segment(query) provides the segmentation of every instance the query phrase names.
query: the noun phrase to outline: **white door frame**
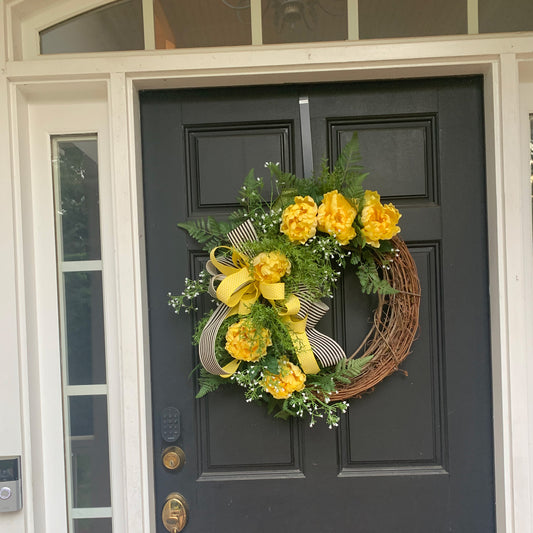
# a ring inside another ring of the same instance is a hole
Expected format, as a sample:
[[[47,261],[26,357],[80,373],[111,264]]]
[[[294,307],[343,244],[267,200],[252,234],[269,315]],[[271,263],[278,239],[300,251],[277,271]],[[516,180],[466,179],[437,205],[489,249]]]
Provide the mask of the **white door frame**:
[[[527,361],[533,341],[529,303],[533,298],[531,283],[531,193],[524,175],[526,167],[525,114],[533,108],[520,101],[520,74],[526,79],[532,70],[533,40],[532,35],[410,40],[230,49],[67,56],[6,63],[0,86],[0,107],[8,112],[7,130],[0,132],[0,152],[8,163],[8,173],[1,183],[0,211],[5,219],[3,248],[14,261],[3,266],[0,287],[7,296],[0,309],[13,328],[6,336],[6,343],[17,361],[0,354],[9,372],[4,385],[18,397],[13,416],[7,420],[15,435],[0,446],[0,454],[22,454],[25,471],[39,474],[25,477],[25,512],[0,518],[1,531],[64,533],[53,526],[51,501],[56,497],[45,490],[50,482],[37,464],[51,460],[51,450],[44,446],[42,422],[50,413],[29,414],[39,404],[28,363],[58,332],[35,332],[36,319],[49,309],[38,280],[44,271],[55,272],[55,265],[47,264],[33,240],[41,220],[32,219],[31,200],[42,174],[34,158],[35,140],[33,118],[42,107],[52,110],[62,103],[97,99],[106,106],[107,116],[103,118],[111,142],[107,174],[112,177],[109,189],[109,227],[103,229],[111,250],[108,261],[114,274],[112,305],[116,367],[110,378],[115,385],[117,437],[111,444],[117,493],[114,503],[114,532],[152,531],[158,512],[153,508],[148,342],[145,294],[138,91],[145,88],[182,87],[442,76],[479,73],[485,76],[485,117],[487,160],[487,189],[496,496],[498,533],[527,533],[533,520],[531,505],[533,413],[528,391],[533,385],[533,365]],[[49,127],[53,129],[53,112]]]

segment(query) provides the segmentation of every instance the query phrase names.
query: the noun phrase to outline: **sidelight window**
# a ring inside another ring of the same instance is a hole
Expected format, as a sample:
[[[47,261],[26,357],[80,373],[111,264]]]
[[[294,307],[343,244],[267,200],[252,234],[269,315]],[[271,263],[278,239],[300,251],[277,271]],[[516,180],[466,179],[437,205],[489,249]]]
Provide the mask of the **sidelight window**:
[[[56,218],[56,245],[58,264],[59,307],[60,315],[65,457],[69,528],[70,533],[111,533],[111,506],[106,365],[102,282],[103,268],[100,251],[100,232],[97,135],[83,136],[60,136],[52,138],[52,152]]]

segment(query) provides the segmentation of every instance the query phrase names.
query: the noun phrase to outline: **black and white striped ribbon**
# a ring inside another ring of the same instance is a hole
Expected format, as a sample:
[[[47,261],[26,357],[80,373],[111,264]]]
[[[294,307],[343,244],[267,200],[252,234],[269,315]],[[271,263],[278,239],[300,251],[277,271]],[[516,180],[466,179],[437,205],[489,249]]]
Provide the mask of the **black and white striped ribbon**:
[[[315,327],[319,321],[327,312],[329,308],[324,302],[313,302],[300,298],[300,310],[298,314],[301,318],[307,316],[306,332],[314,354],[323,367],[333,366],[346,357],[345,353],[341,346],[334,340],[328,336],[316,330]]]
[[[245,255],[250,256],[250,254],[247,245],[252,242],[256,242],[258,238],[257,234],[252,222],[247,220],[228,233],[228,239],[234,248]]]
[[[199,344],[199,354],[200,360],[205,369],[212,374],[218,375],[222,375],[226,374],[222,368],[218,363],[215,354],[215,343],[218,331],[222,323],[226,318],[230,311],[230,308],[224,304],[220,303],[202,331]]]

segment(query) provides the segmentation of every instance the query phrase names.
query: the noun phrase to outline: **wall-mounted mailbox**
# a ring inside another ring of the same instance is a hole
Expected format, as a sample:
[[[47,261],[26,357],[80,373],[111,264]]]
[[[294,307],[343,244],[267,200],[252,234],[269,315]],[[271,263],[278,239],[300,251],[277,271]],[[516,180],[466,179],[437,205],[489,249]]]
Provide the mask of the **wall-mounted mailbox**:
[[[11,512],[20,510],[22,507],[22,489],[21,478],[20,457],[13,457],[5,458],[0,458],[0,512]]]

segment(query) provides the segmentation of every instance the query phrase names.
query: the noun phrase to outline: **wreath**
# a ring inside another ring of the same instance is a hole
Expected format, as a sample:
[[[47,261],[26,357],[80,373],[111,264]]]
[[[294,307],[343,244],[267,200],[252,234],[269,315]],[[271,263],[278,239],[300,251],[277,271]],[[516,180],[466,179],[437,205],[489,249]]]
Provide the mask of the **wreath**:
[[[347,412],[349,398],[360,396],[395,371],[408,354],[418,328],[420,289],[415,263],[404,242],[398,237],[400,213],[393,204],[382,204],[379,193],[362,188],[366,174],[361,166],[357,134],[353,134],[332,169],[323,159],[320,173],[312,178],[300,178],[281,170],[278,163],[266,163],[275,193],[267,203],[263,198],[263,180],[250,171],[240,191],[241,207],[222,222],[210,218],[178,224],[209,252],[209,260],[197,279],[185,278],[185,289],[178,295],[169,294],[169,303],[175,312],[196,313],[199,295],[208,294],[217,305],[197,321],[192,343],[198,345],[200,363],[198,399],[226,384],[242,387],[246,401],[266,402],[270,414],[282,418],[309,416],[311,427],[322,417],[331,428],[338,425],[341,413]],[[314,328],[329,308],[322,300],[332,297],[337,282],[348,263],[354,266],[364,294],[377,293],[378,301],[370,331],[358,349],[348,357],[337,342]]]

